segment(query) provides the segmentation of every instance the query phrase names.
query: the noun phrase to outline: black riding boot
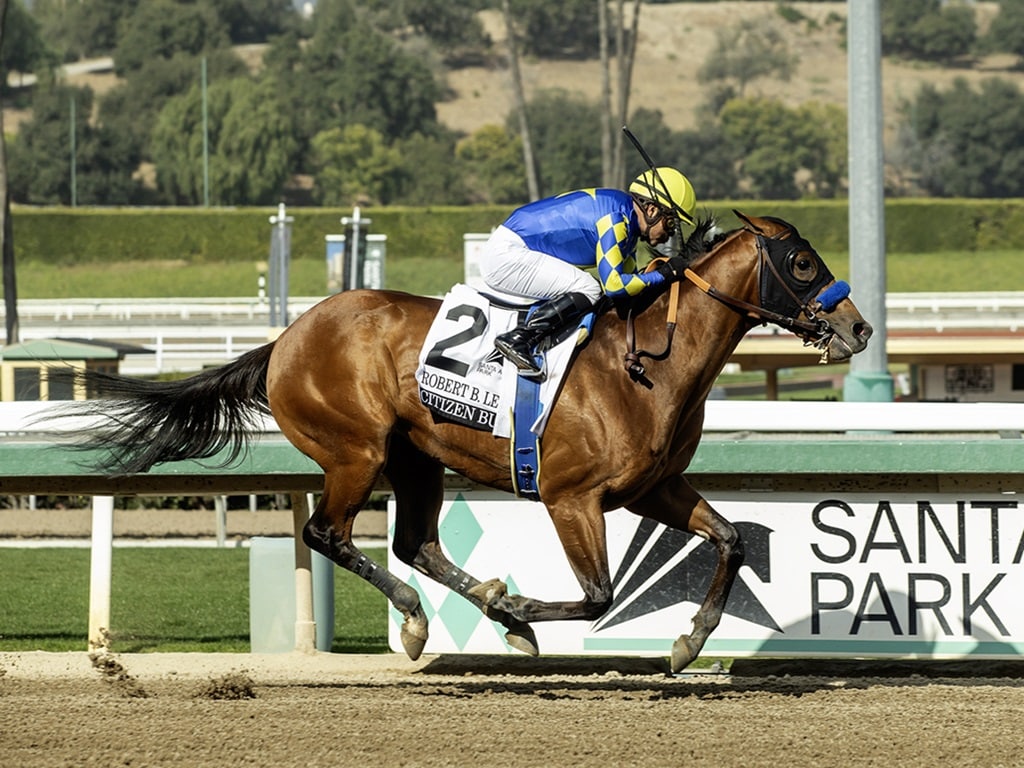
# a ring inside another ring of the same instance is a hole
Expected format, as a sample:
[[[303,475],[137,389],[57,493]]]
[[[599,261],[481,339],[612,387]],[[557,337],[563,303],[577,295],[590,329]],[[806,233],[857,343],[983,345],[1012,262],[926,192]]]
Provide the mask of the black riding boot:
[[[533,351],[537,344],[547,336],[562,329],[570,323],[576,320],[593,307],[592,303],[583,293],[570,293],[555,298],[539,306],[525,322],[512,330],[497,336],[495,340],[495,347],[521,370],[537,373],[540,369],[534,360]]]

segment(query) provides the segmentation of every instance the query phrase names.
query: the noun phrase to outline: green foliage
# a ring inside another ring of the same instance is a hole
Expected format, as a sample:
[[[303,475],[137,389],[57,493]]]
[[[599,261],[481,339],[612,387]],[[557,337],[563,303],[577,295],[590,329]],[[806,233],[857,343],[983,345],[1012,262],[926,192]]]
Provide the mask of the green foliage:
[[[601,177],[600,143],[597,128],[600,124],[600,111],[598,106],[571,92],[560,90],[542,90],[528,102],[526,109],[531,133],[541,195],[557,194],[572,189],[594,187]],[[509,117],[508,131],[514,131],[514,115]]]
[[[102,205],[122,202],[133,197],[139,188],[130,176],[138,159],[104,126],[93,126],[88,119],[92,106],[92,90],[45,84],[37,87],[33,93],[33,117],[19,132],[8,150],[8,184],[13,199],[40,204],[71,204],[71,182],[72,145],[70,132],[72,101],[75,106],[75,166],[78,200],[84,204]]]
[[[544,57],[596,57],[599,46],[598,15],[593,0],[562,0],[558,3],[547,0],[510,0],[509,4],[520,46],[528,54]]]
[[[140,70],[146,62],[152,59],[172,59],[176,54],[183,53],[194,56],[229,45],[228,29],[207,3],[183,3],[172,0],[147,0],[122,20],[114,55],[116,72],[121,75]]]
[[[455,138],[449,134],[434,136],[416,134],[396,143],[397,152],[400,156],[399,177],[399,192],[393,201],[404,205],[466,204],[471,201],[463,167],[455,153]]]
[[[982,82],[977,92],[963,79],[958,79],[947,92],[942,93],[930,86],[923,87],[905,111],[905,127],[909,145],[909,165],[920,174],[920,185],[926,194],[944,197],[1014,197],[1024,194],[1024,137],[1020,130],[1024,116],[1024,99],[1017,86],[1007,81],[993,78]]]
[[[797,198],[812,190],[820,196],[834,196],[845,173],[845,142],[836,138],[844,135],[845,115],[837,107],[810,102],[792,110],[774,99],[736,99],[726,104],[720,115],[723,134],[731,147],[731,155],[739,159],[741,176],[746,177],[752,196],[770,199]],[[797,172],[803,172],[806,178],[798,183]]]
[[[298,151],[294,126],[289,114],[281,109],[276,99],[277,88],[271,79],[257,83],[246,77],[215,82],[208,90],[209,179],[211,203],[228,205],[255,202],[271,205],[280,199],[281,190],[291,171]],[[158,185],[167,198],[181,204],[198,204],[203,202],[203,145],[202,102],[200,88],[195,87],[185,95],[172,98],[162,110],[152,133],[152,156],[157,166]]]
[[[33,0],[32,13],[41,23],[44,38],[59,54],[63,61],[72,61],[88,57],[110,55],[116,47],[120,20],[134,13],[141,0],[85,0],[70,3],[65,0]]]
[[[209,0],[217,15],[227,28],[231,42],[236,44],[257,43],[262,42],[274,35],[282,34],[297,23],[295,9],[291,0]]]
[[[47,45],[42,35],[41,26],[37,20],[29,14],[21,0],[8,0],[6,16],[3,21],[3,42],[0,51],[0,93],[7,90],[8,73],[12,71],[30,72],[56,64],[55,55]]]
[[[435,102],[440,99],[440,90],[433,74],[423,60],[405,52],[390,38],[382,34],[360,18],[343,0],[318,2],[316,13],[316,31],[307,48],[301,52],[296,72],[301,75],[284,84],[298,88],[299,107],[312,115],[318,132],[329,127],[359,123],[378,131],[389,140],[408,137],[418,132],[430,134],[436,126]]]
[[[1024,57],[1024,4],[1018,0],[1003,0],[999,5],[999,11],[990,26],[985,41],[988,49],[1015,54],[1020,57]]]
[[[967,54],[973,46],[976,35],[976,25],[972,8],[954,5],[945,5],[939,0],[900,0],[896,2],[884,2],[881,6],[881,20],[882,50],[884,54],[936,61],[948,61]]]
[[[736,83],[739,95],[743,95],[748,84],[756,79],[771,76],[786,81],[790,78],[799,60],[797,55],[790,53],[786,37],[778,26],[753,19],[741,19],[735,25],[716,30],[716,47],[698,70],[698,80],[704,84],[725,81]]]
[[[525,169],[523,165],[522,140],[509,130],[488,124],[457,145],[457,155],[468,175],[473,203],[512,203],[524,201],[527,196]]]
[[[390,202],[394,195],[399,153],[385,145],[383,136],[377,131],[360,124],[350,124],[343,128],[332,128],[316,135],[312,142],[314,169],[317,181],[314,195],[318,202],[327,205],[367,205]]]

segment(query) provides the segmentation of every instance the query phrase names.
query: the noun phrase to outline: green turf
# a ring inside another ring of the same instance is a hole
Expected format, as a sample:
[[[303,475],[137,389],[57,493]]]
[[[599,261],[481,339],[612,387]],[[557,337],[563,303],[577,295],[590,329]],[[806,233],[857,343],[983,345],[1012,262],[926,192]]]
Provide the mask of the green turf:
[[[173,548],[146,548],[116,548],[113,553],[111,596],[112,651],[119,652],[249,652],[249,549]],[[0,651],[73,651],[87,648],[90,550],[74,548],[0,548]],[[341,570],[335,570],[335,636],[332,651],[370,653],[387,651],[387,600],[366,582]],[[383,563],[387,555],[384,549],[366,549],[367,555]]]
[[[194,265],[158,262],[139,262],[62,266],[25,262],[17,265],[18,297],[28,299],[47,299],[84,297],[127,298],[256,296],[258,272],[255,262],[214,262]],[[916,254],[888,253],[886,263],[887,287],[890,292],[992,291],[1024,285],[1024,262],[1014,250],[984,252],[951,252]],[[426,295],[442,295],[451,285],[464,280],[461,259],[438,261],[412,257],[392,260],[385,265],[385,288]],[[291,262],[288,293],[293,296],[318,296],[326,294],[326,268],[323,261],[316,259],[296,259]],[[838,279],[849,279],[849,256],[843,254],[823,254]]]

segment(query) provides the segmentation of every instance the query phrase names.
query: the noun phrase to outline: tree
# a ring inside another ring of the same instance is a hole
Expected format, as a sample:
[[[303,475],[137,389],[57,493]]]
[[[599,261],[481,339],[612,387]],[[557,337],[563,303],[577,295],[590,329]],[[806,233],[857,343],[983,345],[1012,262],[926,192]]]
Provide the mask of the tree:
[[[999,4],[999,11],[990,26],[985,42],[991,50],[1011,53],[1024,58],[1024,3],[1019,0],[1003,0]]]
[[[598,19],[594,7],[594,0],[562,0],[558,3],[547,0],[510,0],[510,10],[517,22],[517,28],[525,53],[542,57],[556,57],[579,58],[593,57],[595,53],[594,43],[598,34]]]
[[[976,33],[976,27],[973,10],[969,7],[942,4],[941,0],[899,0],[899,2],[884,2],[881,7],[881,29],[883,54],[938,61],[952,59],[968,53],[973,45]]]
[[[42,25],[43,37],[64,61],[69,61],[112,54],[116,45],[120,21],[132,13],[139,4],[141,0],[87,0],[83,2],[68,2],[64,0],[32,0],[32,14]]]
[[[16,0],[8,8],[5,24],[6,30],[0,50],[0,92],[7,91],[8,74],[13,71],[24,72],[32,72],[45,67],[53,67],[57,63],[55,55],[45,43],[41,33],[41,25],[26,10],[20,0]]]
[[[3,128],[3,112],[0,108],[0,257],[2,257],[2,278],[5,306],[6,345],[19,342],[19,323],[17,305],[16,275],[10,207],[10,196],[8,188],[6,144]],[[0,0],[0,51],[4,46],[9,0]]]
[[[433,74],[423,60],[405,52],[390,38],[375,30],[345,0],[319,1],[316,12],[316,33],[302,52],[298,67],[292,70],[290,82],[297,90],[298,109],[307,113],[304,119],[312,134],[330,127],[359,123],[377,130],[389,141],[418,133],[437,134],[436,104],[442,94]]]
[[[121,76],[142,69],[146,63],[155,59],[171,59],[181,52],[195,56],[228,46],[230,42],[226,25],[221,21],[212,7],[204,3],[180,3],[173,0],[148,0],[137,7],[121,24],[114,54],[116,73]]]
[[[561,193],[566,190],[599,186],[601,178],[601,164],[600,141],[592,128],[599,123],[599,107],[572,93],[558,89],[541,90],[527,105],[527,113],[534,142],[534,151],[538,169],[539,191],[541,196]]]
[[[180,51],[169,59],[155,58],[144,63],[140,69],[130,72],[124,81],[109,91],[100,100],[98,122],[116,136],[122,150],[135,164],[150,157],[150,134],[160,112],[171,98],[184,94],[201,83],[202,58]],[[245,66],[229,48],[211,52],[207,57],[208,79],[210,83],[245,75]]]
[[[455,136],[449,132],[438,136],[426,136],[419,134],[397,141],[394,146],[399,156],[398,178],[399,188],[392,202],[408,205],[465,205],[471,201],[465,170],[455,151]]]
[[[786,81],[790,78],[799,60],[798,56],[790,53],[786,38],[777,26],[757,19],[742,19],[737,24],[716,31],[716,48],[698,70],[698,81],[708,83],[734,80],[737,86],[738,95],[742,97],[748,84],[756,79],[770,75]]]
[[[836,137],[845,125],[845,114],[838,107],[810,103],[791,109],[775,99],[737,99],[726,104],[720,115],[722,130],[730,148],[731,156],[738,159],[740,177],[745,181],[752,196],[773,199],[795,199],[805,195],[834,194],[841,178],[845,175],[845,143],[839,155]],[[798,181],[798,173],[807,178]]]
[[[76,186],[78,201],[84,204],[126,204],[134,201],[139,191],[139,184],[131,179],[135,163],[111,133],[101,125],[95,125],[88,119],[92,111],[93,94],[90,88],[78,88],[45,82],[34,88],[32,104],[32,119],[23,125],[11,147],[9,184],[13,199],[20,202],[38,204],[70,204],[72,200],[70,165],[71,157],[70,120],[71,104],[75,104],[75,152]]]
[[[905,127],[914,144],[910,160],[925,193],[938,196],[990,197],[1017,197],[1024,194],[1024,140],[1019,129],[1024,117],[1024,97],[1013,83],[996,78],[983,81],[977,92],[961,77],[945,94],[930,86],[923,87],[906,110]]]
[[[291,119],[275,100],[276,87],[272,79],[258,83],[244,77],[215,82],[208,87],[207,105],[210,199],[217,205],[268,205],[278,201],[283,187],[294,168],[297,144]],[[155,164],[158,188],[172,203],[196,205],[203,200],[203,170],[202,95],[199,87],[194,87],[187,94],[172,98],[160,113],[151,136],[151,154]]]
[[[533,150],[533,139],[527,110],[525,93],[519,63],[519,39],[513,21],[509,0],[502,0],[502,10],[506,28],[514,104],[514,112],[523,153],[523,162],[530,201],[540,199],[540,185],[537,174],[537,165]]]
[[[640,108],[634,113],[630,121],[633,130],[642,140],[656,163],[678,168],[692,182],[699,202],[705,199],[724,199],[736,196],[738,191],[737,164],[728,142],[719,124],[708,119],[704,120],[697,129],[677,132],[666,127],[661,111]],[[629,156],[628,177],[632,178],[646,170],[646,164],[636,152]]]
[[[295,8],[291,0],[209,0],[213,10],[226,27],[231,42],[237,44],[262,43],[272,36],[281,34],[293,27],[297,21]]]
[[[321,204],[332,206],[383,204],[390,202],[398,188],[399,153],[386,145],[383,135],[378,131],[360,124],[350,124],[343,128],[331,128],[316,135],[312,142],[316,185],[313,194]]]
[[[514,134],[496,125],[489,125],[481,128],[457,145],[456,154],[467,177],[472,202],[482,203],[521,204],[528,200],[520,141]]]

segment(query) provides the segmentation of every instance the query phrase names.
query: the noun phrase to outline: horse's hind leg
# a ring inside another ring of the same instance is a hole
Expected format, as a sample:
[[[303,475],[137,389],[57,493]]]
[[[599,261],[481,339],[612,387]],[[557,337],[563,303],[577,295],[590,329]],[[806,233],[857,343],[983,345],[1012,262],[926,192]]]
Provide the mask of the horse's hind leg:
[[[439,540],[438,519],[443,502],[444,484],[444,466],[420,451],[403,438],[396,435],[392,439],[384,473],[392,484],[397,515],[392,549],[397,557],[420,572],[454,591],[478,607],[491,619],[507,628],[506,639],[513,648],[532,655],[538,654],[536,637],[531,627],[504,612],[487,607],[472,591],[482,583],[452,563],[443,552]]]
[[[672,672],[680,672],[697,657],[709,636],[719,624],[731,587],[744,558],[744,549],[737,529],[715,511],[692,487],[683,476],[679,475],[668,479],[646,496],[628,506],[630,511],[674,528],[694,533],[709,541],[717,550],[717,564],[706,596],[693,620],[693,629],[690,635],[681,635],[673,645],[671,657]]]
[[[303,539],[306,545],[367,581],[383,593],[405,618],[401,631],[403,647],[410,659],[415,660],[421,655],[428,636],[427,619],[416,590],[402,581],[362,552],[352,541],[352,530],[354,519],[365,503],[373,487],[372,482],[355,490],[351,484],[351,477],[360,473],[345,473],[339,468],[326,473],[324,493],[313,514],[303,530]]]

